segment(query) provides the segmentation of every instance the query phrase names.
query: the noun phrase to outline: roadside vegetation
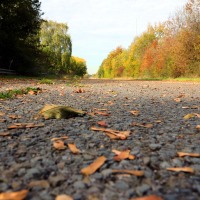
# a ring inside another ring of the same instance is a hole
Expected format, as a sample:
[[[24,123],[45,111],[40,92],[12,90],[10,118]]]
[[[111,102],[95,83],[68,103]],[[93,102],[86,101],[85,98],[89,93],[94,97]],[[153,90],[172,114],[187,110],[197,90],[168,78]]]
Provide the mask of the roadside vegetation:
[[[189,0],[182,10],[177,11],[174,16],[171,17],[166,21],[153,26],[149,24],[147,30],[133,40],[128,49],[118,47],[114,50],[110,52],[108,56],[103,61],[99,69],[97,74],[99,78],[108,78],[131,77],[137,79],[175,79],[180,77],[180,80],[185,80],[181,77],[190,77],[198,80],[200,76],[200,45],[199,41],[200,27],[200,0]]]

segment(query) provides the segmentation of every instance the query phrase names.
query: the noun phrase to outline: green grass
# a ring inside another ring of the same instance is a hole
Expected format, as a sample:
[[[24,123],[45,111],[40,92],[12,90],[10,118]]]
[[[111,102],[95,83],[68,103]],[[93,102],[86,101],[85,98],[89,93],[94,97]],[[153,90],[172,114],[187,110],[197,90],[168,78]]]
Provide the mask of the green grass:
[[[48,79],[44,78],[40,80],[39,83],[42,84],[50,84],[48,85],[53,84],[55,83],[50,79]]]
[[[11,90],[4,92],[0,92],[0,99],[9,99],[13,98],[18,95],[28,94],[29,91],[33,91],[36,92],[39,90],[36,88],[26,87],[28,88],[22,89]]]

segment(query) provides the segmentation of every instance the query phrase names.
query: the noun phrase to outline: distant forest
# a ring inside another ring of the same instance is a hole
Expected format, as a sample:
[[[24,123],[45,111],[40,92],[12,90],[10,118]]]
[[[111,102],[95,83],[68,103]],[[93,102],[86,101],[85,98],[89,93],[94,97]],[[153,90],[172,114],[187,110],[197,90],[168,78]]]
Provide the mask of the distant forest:
[[[106,59],[104,59],[97,73],[99,78],[131,77],[136,78],[163,78],[192,77],[200,77],[200,0],[189,0],[183,8],[177,12],[165,22],[154,25],[149,25],[146,31],[143,32],[140,36],[136,37],[127,49],[120,47],[118,47],[114,50],[110,52]]]
[[[71,56],[72,50],[72,44],[70,36],[68,33],[68,28],[67,24],[54,22],[55,21],[47,21],[42,19],[41,2],[38,0],[6,0],[0,2],[0,68],[14,70],[19,74],[24,75],[35,75],[44,74],[63,75],[82,76],[87,73],[86,61],[80,58]]]

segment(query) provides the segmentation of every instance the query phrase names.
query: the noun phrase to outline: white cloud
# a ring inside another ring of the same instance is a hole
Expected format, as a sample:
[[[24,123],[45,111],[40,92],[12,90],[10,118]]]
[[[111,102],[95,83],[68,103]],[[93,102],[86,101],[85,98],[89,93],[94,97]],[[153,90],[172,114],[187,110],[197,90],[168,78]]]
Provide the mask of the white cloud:
[[[143,32],[146,28],[149,22],[153,24],[157,22],[166,20],[170,14],[174,13],[177,7],[181,7],[185,4],[187,0],[151,0],[153,1],[145,0],[66,0],[41,0],[42,4],[42,9],[45,13],[44,17],[53,20],[60,22],[66,22],[69,26],[69,32],[71,36],[73,45],[73,54],[77,56],[82,57],[87,60],[89,73],[95,73],[102,61],[107,55],[112,50],[116,47],[121,45],[127,47],[132,41],[135,35]]]

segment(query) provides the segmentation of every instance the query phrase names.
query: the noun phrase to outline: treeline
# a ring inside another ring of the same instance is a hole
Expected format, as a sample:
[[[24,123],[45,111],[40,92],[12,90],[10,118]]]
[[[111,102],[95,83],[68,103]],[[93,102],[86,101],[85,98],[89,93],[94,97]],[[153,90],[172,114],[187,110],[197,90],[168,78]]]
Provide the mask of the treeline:
[[[178,11],[175,15],[163,23],[152,26],[150,24],[146,31],[134,39],[128,49],[126,49],[119,47],[112,51],[102,63],[98,71],[98,77],[103,78],[125,77],[144,78],[160,78],[188,76],[193,77],[200,77],[200,0],[189,0],[182,10]]]
[[[41,74],[68,75],[75,75],[82,76],[87,73],[86,60],[71,56],[72,52],[72,42],[69,34],[68,33],[68,28],[67,24],[54,22],[55,21],[46,21],[42,19],[43,12],[40,10],[41,4],[39,0],[10,0],[0,2],[0,68],[11,69],[22,75],[37,75]]]

